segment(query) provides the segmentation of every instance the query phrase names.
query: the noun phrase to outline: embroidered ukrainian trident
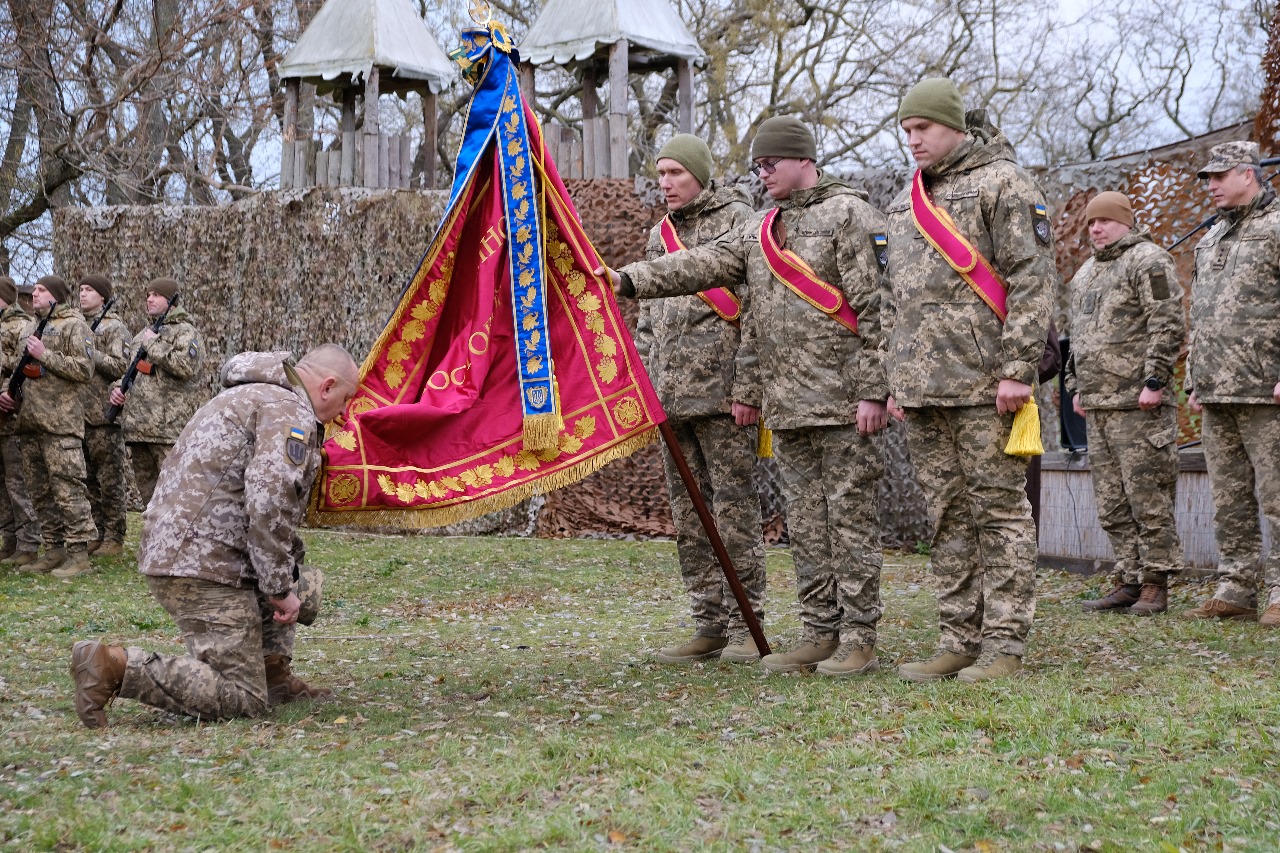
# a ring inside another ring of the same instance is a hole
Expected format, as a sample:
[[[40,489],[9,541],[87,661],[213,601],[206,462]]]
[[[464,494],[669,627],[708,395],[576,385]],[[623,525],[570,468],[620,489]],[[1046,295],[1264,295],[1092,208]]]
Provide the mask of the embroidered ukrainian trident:
[[[325,462],[313,504],[312,520],[321,523],[426,527],[449,524],[508,507],[532,495],[566,486],[651,442],[664,415],[614,301],[608,278],[593,275],[603,264],[585,236],[576,211],[545,149],[540,131],[515,79],[518,57],[503,27],[485,17],[482,28],[463,32],[463,46],[452,54],[474,87],[446,214],[389,322],[362,365],[359,388],[325,443]]]
[[[793,252],[782,247],[775,236],[775,223],[779,210],[773,207],[765,216],[760,227],[759,237],[764,259],[773,276],[802,299],[841,325],[853,332],[857,333],[857,315],[849,305],[840,289],[821,279],[808,263]]]
[[[734,293],[726,288],[720,287],[697,293],[699,297],[719,316],[736,327],[740,326],[741,302]],[[679,236],[668,213],[660,222],[659,231],[666,251],[670,254],[687,248]]]

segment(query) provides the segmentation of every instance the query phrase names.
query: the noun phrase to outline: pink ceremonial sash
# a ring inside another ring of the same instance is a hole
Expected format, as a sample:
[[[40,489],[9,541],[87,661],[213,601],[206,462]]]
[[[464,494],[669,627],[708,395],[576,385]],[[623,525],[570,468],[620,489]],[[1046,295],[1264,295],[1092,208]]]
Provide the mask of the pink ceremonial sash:
[[[700,292],[696,294],[719,316],[736,327],[740,326],[741,302],[732,291],[722,287]],[[662,240],[668,253],[673,253],[687,248],[683,243],[675,229],[669,214],[660,221],[659,229]]]
[[[968,239],[960,231],[947,211],[935,205],[924,185],[922,171],[918,169],[913,179],[911,197],[911,210],[916,227],[924,237],[992,310],[1003,324],[1007,315],[1007,290],[999,274]]]
[[[777,207],[766,213],[761,225],[759,237],[766,263],[774,277],[804,300],[841,325],[856,333],[858,320],[857,315],[848,304],[842,291],[821,279],[811,267],[795,253],[780,246],[774,237],[773,226],[779,211]]]

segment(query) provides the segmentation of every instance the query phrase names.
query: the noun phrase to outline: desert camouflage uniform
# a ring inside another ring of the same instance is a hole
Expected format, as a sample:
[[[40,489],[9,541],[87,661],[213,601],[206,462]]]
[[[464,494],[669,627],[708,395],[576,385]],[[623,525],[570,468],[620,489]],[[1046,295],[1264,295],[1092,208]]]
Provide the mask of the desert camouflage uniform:
[[[743,303],[742,340],[736,360],[732,400],[761,408],[763,418],[774,431],[774,445],[787,504],[787,517],[806,641],[874,644],[881,607],[879,592],[882,553],[877,508],[877,487],[884,468],[880,443],[856,432],[858,400],[885,401],[887,393],[880,353],[880,293],[882,269],[872,234],[883,233],[882,217],[860,193],[824,175],[814,188],[794,191],[788,200],[778,203],[783,245],[804,259],[822,280],[841,288],[858,318],[857,335],[835,322],[775,279],[763,256],[758,234],[764,214],[753,215],[740,231],[701,247],[623,269],[643,299],[689,293],[715,286],[737,287]]]
[[[1220,554],[1216,598],[1239,607],[1255,607],[1262,546],[1259,509],[1270,525],[1272,543],[1263,574],[1264,607],[1280,602],[1280,407],[1272,396],[1280,375],[1280,209],[1269,183],[1246,207],[1223,212],[1220,219],[1196,247],[1196,271],[1192,286],[1191,341],[1188,361],[1189,383],[1204,408],[1202,420],[1203,445],[1214,498],[1216,539]]]
[[[85,482],[86,470],[82,445],[84,433],[83,385],[89,381],[93,367],[93,337],[79,310],[69,305],[57,304],[41,338],[47,349],[42,359],[33,363],[41,367],[41,375],[24,381],[22,402],[14,418],[17,432],[21,437],[25,479],[41,525],[46,546],[79,550],[97,539]],[[27,338],[36,330],[39,320],[31,317],[20,334],[17,352],[25,352]]]
[[[21,438],[16,434],[16,416],[11,416],[0,422],[0,469],[2,473],[4,489],[0,497],[0,528],[6,541],[15,539],[19,551],[31,553],[37,552],[42,541],[38,517],[27,489],[22,458]],[[6,389],[15,366],[21,355],[19,348],[22,331],[31,317],[15,302],[0,313],[0,353],[3,359],[3,368],[0,377]]]
[[[109,404],[110,386],[124,374],[130,362],[129,345],[132,335],[114,310],[108,310],[100,319],[96,316],[89,321],[98,320],[94,341],[94,375],[82,390],[85,421],[84,453],[87,470],[87,487],[94,520],[100,539],[106,542],[123,543],[126,531],[126,492],[125,469],[127,464],[123,432],[120,425],[107,422],[104,411]]]
[[[1100,522],[1108,534],[1117,559],[1115,573],[1118,585],[1165,584],[1169,573],[1177,571],[1182,561],[1175,521],[1174,504],[1178,465],[1175,391],[1171,387],[1174,365],[1184,338],[1182,290],[1171,255],[1153,243],[1147,229],[1135,229],[1110,245],[1096,251],[1070,282],[1072,354],[1065,372],[1066,387],[1077,394],[1088,414],[1089,460]],[[1165,382],[1164,405],[1149,411],[1139,409],[1138,400],[1148,376]]]
[[[182,306],[175,306],[169,313],[158,337],[145,347],[152,370],[149,376],[140,372],[127,396],[120,420],[132,460],[135,480],[144,505],[150,502],[159,474],[161,465],[172,448],[177,437],[203,399],[200,373],[203,362],[203,345],[188,313]],[[130,349],[130,360],[139,344],[149,325],[134,336]]]
[[[759,498],[753,483],[757,429],[738,427],[730,413],[734,360],[739,341],[739,329],[719,316],[697,295],[642,302],[636,342],[685,459],[715,519],[717,528],[757,619],[762,620],[766,581]],[[668,449],[662,447],[681,570],[698,636],[719,637],[747,631],[742,615]],[[738,230],[753,211],[744,192],[736,189],[717,189],[714,184],[670,216],[685,247],[698,246]],[[651,232],[645,255],[652,260],[668,253],[656,225]]]
[[[885,297],[884,318],[889,386],[907,413],[908,448],[926,498],[934,534],[931,557],[940,614],[941,650],[975,658],[981,649],[1022,657],[1033,619],[1036,534],[1025,490],[1026,460],[1004,454],[1014,416],[996,413],[998,383],[1007,377],[1034,386],[1044,348],[1057,281],[1048,223],[1033,208],[1046,202],[1032,178],[1017,165],[1009,141],[980,115],[971,112],[968,138],[924,173],[932,197],[1006,281],[1008,317],[1004,324],[917,230],[911,214],[909,186],[888,207],[891,293]]]
[[[322,433],[298,375],[284,365],[289,353],[244,353],[229,360],[222,370],[223,391],[196,413],[178,440],[144,516],[138,563],[158,601],[168,610],[183,633],[188,654],[180,658],[130,647],[121,695],[177,713],[212,719],[261,715],[268,708],[264,655],[291,656],[295,626],[275,623],[267,598],[288,594],[302,561],[302,542],[296,535],[319,464]]]

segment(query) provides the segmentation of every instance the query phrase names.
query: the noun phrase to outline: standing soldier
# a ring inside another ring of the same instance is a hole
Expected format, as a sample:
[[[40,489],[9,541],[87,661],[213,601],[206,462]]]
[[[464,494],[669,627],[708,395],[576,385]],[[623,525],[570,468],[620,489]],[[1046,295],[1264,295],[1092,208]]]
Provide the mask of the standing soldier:
[[[15,418],[7,417],[0,424],[0,468],[4,489],[0,496],[0,524],[4,537],[2,557],[10,566],[21,567],[37,561],[41,538],[38,518],[27,490],[22,457],[21,440],[17,434]],[[0,373],[0,381],[6,388],[19,357],[20,334],[31,316],[19,305],[16,285],[11,278],[3,275],[0,279],[0,360],[4,366]]]
[[[880,288],[886,260],[882,217],[860,193],[816,169],[816,141],[810,129],[793,117],[772,117],[761,124],[751,148],[753,167],[778,207],[752,217],[741,230],[701,247],[625,267],[615,283],[625,295],[655,298],[746,284],[741,293],[744,324],[735,369],[732,410],[739,426],[756,424],[762,414],[771,429],[785,497],[803,628],[802,640],[792,651],[764,656],[762,665],[769,672],[811,671],[834,676],[862,675],[879,669],[875,651],[877,624],[882,611],[879,593],[882,552],[877,507],[877,488],[884,467],[881,451],[871,435],[887,426],[885,377],[880,355]]]
[[[941,632],[938,651],[931,660],[901,665],[899,675],[912,682],[955,678],[972,683],[1014,674],[1020,669],[1035,609],[1036,532],[1025,490],[1026,460],[1005,453],[1016,411],[1030,401],[1045,343],[1057,281],[1045,200],[1031,176],[1018,165],[1010,142],[977,111],[966,116],[958,89],[948,78],[923,79],[903,98],[898,117],[918,169],[912,181],[887,210],[892,250],[884,318],[889,385],[906,414],[908,449],[925,495],[934,532],[931,553]]]
[[[121,391],[118,382],[112,389],[110,399],[113,404],[123,406],[122,426],[132,461],[136,484],[144,505],[150,502],[163,461],[200,401],[199,373],[203,363],[202,344],[188,312],[180,305],[170,306],[179,293],[178,283],[170,278],[157,278],[148,285],[146,312],[153,322],[163,316],[165,321],[157,333],[148,325],[133,338],[130,359],[139,346],[145,348],[146,358],[139,362],[138,374],[127,396]]]
[[[1175,395],[1167,391],[1184,337],[1182,290],[1171,255],[1153,243],[1148,229],[1135,226],[1130,198],[1119,192],[1101,192],[1086,207],[1087,232],[1095,252],[1071,280],[1071,357],[1065,371],[1066,387],[1076,395],[1072,403],[1077,413],[1088,418],[1088,452],[1099,518],[1117,555],[1115,588],[1099,599],[1082,602],[1085,611],[1150,615],[1167,611],[1168,577],[1179,569],[1182,560],[1173,512],[1178,465]]]
[[[100,540],[90,547],[90,553],[102,556],[114,556],[122,552],[126,526],[125,446],[121,426],[106,420],[105,409],[109,403],[110,385],[123,375],[129,365],[129,343],[132,336],[114,308],[113,286],[105,276],[94,274],[82,278],[79,285],[81,310],[94,333],[94,375],[83,389],[86,424],[84,444],[89,498]]]
[[[16,412],[16,429],[22,440],[24,471],[43,530],[47,552],[42,558],[23,567],[23,572],[44,573],[58,570],[61,577],[71,577],[90,570],[88,546],[97,539],[85,483],[85,464],[83,452],[84,418],[82,387],[90,379],[93,363],[92,334],[79,311],[69,303],[71,293],[64,279],[53,275],[40,278],[33,287],[33,307],[36,317],[29,319],[22,333],[19,351],[29,353],[33,360],[26,367],[21,401],[14,402],[6,388],[0,395],[0,412]],[[43,318],[48,319],[40,337],[34,334]]]
[[[1266,517],[1273,541],[1262,573],[1264,612],[1259,622],[1266,627],[1280,627],[1280,295],[1280,209],[1273,186],[1262,178],[1257,142],[1231,142],[1212,147],[1209,162],[1199,171],[1219,211],[1219,220],[1196,247],[1196,267],[1192,286],[1191,337],[1187,381],[1192,411],[1202,411],[1202,439],[1215,507],[1215,536],[1221,556],[1216,590],[1210,599],[1184,614],[1189,618],[1255,619],[1262,546],[1259,513]]]
[[[713,512],[720,533],[758,620],[764,621],[765,564],[759,499],[752,480],[757,430],[736,426],[731,411],[734,359],[739,344],[740,304],[734,292],[739,286],[642,303],[636,341],[688,465]],[[724,661],[753,662],[760,656],[669,451],[664,446],[664,460],[682,575],[691,603],[696,635],[688,642],[660,650],[656,658],[669,664],[718,657]],[[657,156],[658,179],[670,212],[651,232],[645,256],[651,259],[701,245],[724,234],[738,231],[753,212],[742,190],[716,187],[711,181],[712,155],[705,141],[683,133],[666,144]]]

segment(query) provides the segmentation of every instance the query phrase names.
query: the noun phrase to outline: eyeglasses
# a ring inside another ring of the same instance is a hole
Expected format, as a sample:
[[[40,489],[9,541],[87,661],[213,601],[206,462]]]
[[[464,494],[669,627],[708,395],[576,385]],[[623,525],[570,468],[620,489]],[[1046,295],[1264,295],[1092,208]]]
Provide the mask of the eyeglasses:
[[[784,158],[774,158],[770,160],[760,161],[753,164],[750,169],[751,173],[757,176],[774,174],[778,165]]]

